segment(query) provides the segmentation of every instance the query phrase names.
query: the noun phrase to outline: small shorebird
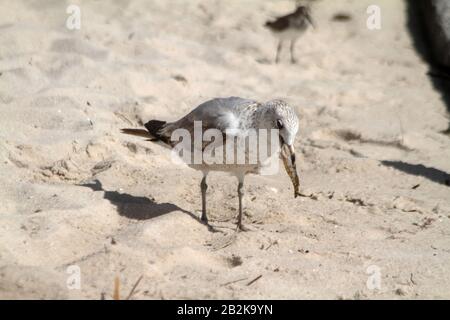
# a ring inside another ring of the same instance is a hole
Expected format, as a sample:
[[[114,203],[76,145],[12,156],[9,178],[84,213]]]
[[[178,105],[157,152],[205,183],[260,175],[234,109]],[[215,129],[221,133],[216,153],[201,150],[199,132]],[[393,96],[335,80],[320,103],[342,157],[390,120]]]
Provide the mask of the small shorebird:
[[[146,129],[122,129],[122,133],[144,137],[151,141],[159,142],[175,151],[179,142],[179,136],[173,137],[181,132],[188,132],[190,137],[194,137],[196,129],[200,128],[202,135],[214,128],[219,134],[220,139],[214,138],[212,143],[216,143],[216,147],[226,149],[222,156],[225,160],[228,149],[224,148],[228,142],[240,137],[248,137],[248,132],[253,129],[258,132],[262,129],[277,134],[273,136],[276,141],[277,150],[270,148],[268,156],[275,160],[278,165],[278,157],[281,156],[286,170],[294,186],[294,197],[299,195],[299,180],[296,168],[294,146],[294,142],[298,129],[299,121],[293,109],[284,101],[276,100],[263,103],[236,97],[218,98],[204,102],[178,121],[170,122],[151,120],[144,125]],[[201,219],[204,223],[208,223],[206,208],[206,192],[207,188],[206,177],[210,171],[224,171],[235,175],[238,179],[239,214],[237,224],[239,230],[245,230],[242,223],[243,201],[243,184],[245,175],[250,173],[259,174],[267,166],[267,162],[257,161],[250,163],[248,159],[248,149],[245,149],[247,160],[243,163],[237,161],[238,157],[233,157],[231,162],[227,160],[219,163],[208,163],[204,160],[194,163],[189,160],[186,165],[203,172],[203,176],[200,185],[202,200],[202,212]],[[198,149],[205,153],[208,146],[203,140],[199,143],[189,140],[188,145]],[[258,146],[262,144],[261,140],[257,140]]]
[[[270,29],[273,33],[279,40],[277,48],[276,57],[275,63],[279,63],[279,55],[281,51],[283,40],[290,40],[290,47],[291,63],[296,63],[294,56],[294,48],[296,41],[307,29],[309,25],[314,27],[314,23],[311,16],[309,7],[303,6],[298,6],[294,12],[290,14],[276,18],[276,20],[272,21],[267,21],[265,24],[266,27]]]

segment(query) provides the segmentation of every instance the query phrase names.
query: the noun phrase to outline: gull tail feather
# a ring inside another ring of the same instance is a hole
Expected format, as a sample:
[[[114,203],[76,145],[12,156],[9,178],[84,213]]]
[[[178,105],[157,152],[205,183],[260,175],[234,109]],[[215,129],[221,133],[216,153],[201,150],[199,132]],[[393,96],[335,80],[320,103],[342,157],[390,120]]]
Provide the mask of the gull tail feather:
[[[121,132],[125,134],[137,136],[141,137],[146,138],[151,141],[156,140],[157,140],[157,138],[150,134],[147,130],[142,129],[138,129],[124,128],[126,129],[121,129]]]
[[[165,121],[155,120],[151,120],[144,124],[145,127],[151,135],[160,140],[164,141],[165,139],[166,138],[161,135],[160,131],[166,124],[166,122]]]
[[[146,141],[159,142],[163,142],[161,143],[170,146],[170,140],[165,135],[161,134],[160,130],[166,125],[166,121],[155,120],[151,120],[144,124],[144,125],[147,130],[143,129],[137,129],[127,128],[121,129],[121,132],[125,134],[137,136],[141,137],[146,138]]]

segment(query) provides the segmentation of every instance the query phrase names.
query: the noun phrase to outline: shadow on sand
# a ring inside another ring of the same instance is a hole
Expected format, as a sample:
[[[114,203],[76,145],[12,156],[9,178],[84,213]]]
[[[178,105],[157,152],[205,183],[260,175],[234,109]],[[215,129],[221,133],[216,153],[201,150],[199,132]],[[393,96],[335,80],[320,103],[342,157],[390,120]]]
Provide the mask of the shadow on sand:
[[[104,192],[104,198],[108,200],[117,207],[119,215],[136,220],[147,220],[176,211],[180,211],[187,214],[197,221],[200,221],[194,214],[170,203],[157,203],[149,198],[122,193],[115,191],[110,191],[104,190],[100,181],[95,179],[92,183],[80,184],[79,186],[87,187],[95,191],[100,191]]]
[[[399,161],[388,161],[384,160],[386,161],[381,161],[382,164],[386,166],[391,167],[409,174],[423,177],[428,179],[434,182],[442,184],[450,187],[450,174],[435,168],[429,167],[419,164],[410,164],[405,162]]]
[[[433,86],[441,95],[442,99],[446,105],[449,112],[450,112],[450,69],[440,65],[434,60],[431,44],[427,35],[427,29],[425,24],[424,7],[423,1],[429,1],[427,0],[407,0],[407,25],[415,48],[422,58],[422,59],[428,63],[429,67],[428,75]],[[442,133],[450,134],[450,123],[449,128]]]

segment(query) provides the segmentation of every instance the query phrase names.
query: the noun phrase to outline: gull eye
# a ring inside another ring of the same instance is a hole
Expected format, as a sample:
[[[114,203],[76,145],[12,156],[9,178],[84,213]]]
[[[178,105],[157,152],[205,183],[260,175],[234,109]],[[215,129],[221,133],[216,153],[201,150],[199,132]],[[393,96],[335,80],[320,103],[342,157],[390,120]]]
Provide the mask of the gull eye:
[[[282,120],[278,119],[277,122],[277,126],[279,130],[280,128],[280,130],[284,127],[283,124]]]

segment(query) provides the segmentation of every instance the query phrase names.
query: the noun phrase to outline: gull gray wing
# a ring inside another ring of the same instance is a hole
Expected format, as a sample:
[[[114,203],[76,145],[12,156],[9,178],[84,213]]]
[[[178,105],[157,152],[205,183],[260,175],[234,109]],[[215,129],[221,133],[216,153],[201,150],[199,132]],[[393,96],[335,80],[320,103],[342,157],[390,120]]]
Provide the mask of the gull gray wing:
[[[188,114],[179,120],[165,125],[162,131],[165,136],[169,138],[174,130],[182,128],[188,130],[192,135],[194,131],[194,121],[202,121],[202,127],[203,131],[213,128],[219,130],[224,133],[228,129],[238,129],[240,126],[240,118],[242,115],[242,111],[253,105],[259,104],[255,101],[238,97],[230,97],[228,98],[216,98],[202,103]]]

